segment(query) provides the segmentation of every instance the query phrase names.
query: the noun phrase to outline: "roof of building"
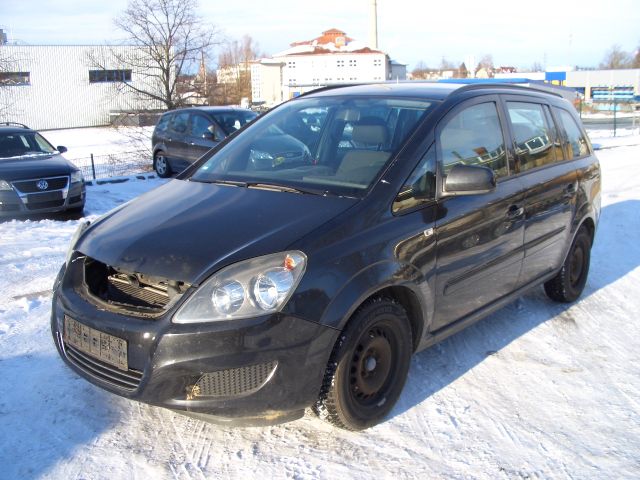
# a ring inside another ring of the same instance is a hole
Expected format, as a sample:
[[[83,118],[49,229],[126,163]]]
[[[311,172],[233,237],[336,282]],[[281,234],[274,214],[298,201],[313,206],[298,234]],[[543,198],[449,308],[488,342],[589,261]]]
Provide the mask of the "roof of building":
[[[330,54],[348,53],[349,54],[367,54],[371,53],[382,54],[382,51],[372,49],[364,43],[347,36],[345,32],[337,29],[330,29],[323,32],[321,36],[315,38],[310,40],[301,41],[290,43],[291,47],[272,56],[279,57],[297,55]]]

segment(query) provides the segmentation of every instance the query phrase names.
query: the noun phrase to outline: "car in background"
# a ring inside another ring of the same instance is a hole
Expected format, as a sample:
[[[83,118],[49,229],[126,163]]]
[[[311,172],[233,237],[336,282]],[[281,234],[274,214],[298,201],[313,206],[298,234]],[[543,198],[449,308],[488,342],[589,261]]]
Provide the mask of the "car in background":
[[[257,117],[258,113],[246,109],[234,107],[194,107],[170,111],[161,116],[155,128],[152,136],[153,168],[159,176],[164,178],[181,171],[194,162],[225,138],[233,133]]]
[[[0,217],[21,214],[46,213],[69,211],[80,214],[83,210],[85,203],[85,185],[82,173],[62,155],[67,149],[63,146],[54,147],[39,133],[22,124],[10,122],[0,123]]]

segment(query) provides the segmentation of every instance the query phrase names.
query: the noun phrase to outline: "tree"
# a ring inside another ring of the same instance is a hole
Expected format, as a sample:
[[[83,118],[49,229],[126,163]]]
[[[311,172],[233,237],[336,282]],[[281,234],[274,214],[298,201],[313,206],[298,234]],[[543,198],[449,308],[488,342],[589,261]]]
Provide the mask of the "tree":
[[[602,63],[600,65],[600,69],[624,69],[632,67],[633,61],[630,54],[622,50],[621,45],[615,44],[606,53]]]
[[[530,72],[543,72],[544,70],[544,68],[540,62],[537,61],[533,63],[530,70],[532,71]]]
[[[242,98],[251,98],[251,63],[262,56],[260,52],[258,43],[253,40],[251,36],[245,35],[239,40],[235,39],[226,41],[219,55],[218,62],[219,66],[218,75],[218,83],[223,85],[218,88],[214,103],[230,104],[239,104]]]
[[[640,46],[639,44],[637,49],[636,49],[633,61],[632,68],[640,68]]]
[[[484,68],[488,72],[492,72],[494,68],[494,66],[493,59],[491,54],[485,54],[480,60],[477,65],[477,70]]]
[[[456,70],[456,65],[452,62],[448,61],[443,55],[440,65],[439,69],[442,70]]]
[[[218,42],[218,33],[215,27],[206,24],[197,14],[197,0],[129,0],[128,6],[114,21],[115,25],[126,34],[126,42],[140,47],[139,54],[132,55],[113,48],[110,54],[122,68],[134,70],[134,74],[144,78],[145,82],[121,82],[120,89],[135,91],[140,97],[159,102],[168,110],[185,105],[184,99],[180,94],[179,84],[184,75],[196,66],[204,53]],[[107,66],[98,59],[93,59],[93,63],[104,70],[108,70]]]
[[[419,61],[414,68],[411,73],[413,79],[420,80],[428,79],[430,71],[429,67],[423,61]]]

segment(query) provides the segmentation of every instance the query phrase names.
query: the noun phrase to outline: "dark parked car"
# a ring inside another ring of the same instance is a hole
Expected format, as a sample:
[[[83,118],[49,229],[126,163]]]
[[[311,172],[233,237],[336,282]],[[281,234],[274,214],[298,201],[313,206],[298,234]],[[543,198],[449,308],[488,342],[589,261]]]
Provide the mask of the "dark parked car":
[[[177,173],[192,164],[226,137],[238,130],[258,116],[256,112],[245,109],[230,107],[195,107],[170,111],[161,116],[155,128],[152,136],[153,168],[160,177],[168,177],[173,173]]]
[[[61,155],[68,150],[64,146],[53,147],[42,135],[24,125],[15,123],[1,123],[0,128],[0,216],[12,216],[18,214],[27,214],[69,211],[81,213],[85,203],[85,186],[83,177],[80,171]]]
[[[54,286],[52,330],[59,353],[74,371],[100,387],[129,398],[190,413],[255,422],[296,418],[308,406],[334,425],[355,430],[372,426],[387,416],[403,389],[412,354],[446,338],[541,284],[551,299],[570,303],[580,296],[588,276],[590,252],[600,213],[600,167],[573,107],[560,97],[522,87],[482,85],[464,86],[414,83],[352,86],[321,89],[280,105],[220,145],[172,181],[79,230]],[[301,142],[305,153],[283,154]]]

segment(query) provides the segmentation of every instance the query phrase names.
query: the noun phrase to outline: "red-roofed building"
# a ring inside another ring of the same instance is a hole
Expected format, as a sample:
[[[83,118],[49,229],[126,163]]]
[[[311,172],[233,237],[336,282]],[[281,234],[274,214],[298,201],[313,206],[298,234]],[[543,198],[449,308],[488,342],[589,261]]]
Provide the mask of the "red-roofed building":
[[[336,84],[375,82],[406,79],[406,66],[392,61],[386,53],[372,48],[361,42],[355,40],[339,29],[330,29],[323,32],[321,36],[309,40],[293,42],[289,49],[275,54],[272,58],[263,60],[252,66],[252,102],[263,102],[269,105],[275,104],[319,87]],[[278,102],[273,96],[274,86],[265,82],[265,78],[270,78],[272,83],[278,76],[273,74],[263,75],[268,70],[273,70],[274,63],[281,65],[280,85],[281,97]]]

